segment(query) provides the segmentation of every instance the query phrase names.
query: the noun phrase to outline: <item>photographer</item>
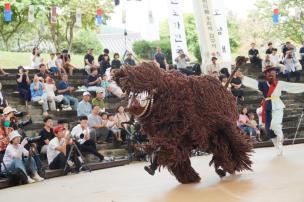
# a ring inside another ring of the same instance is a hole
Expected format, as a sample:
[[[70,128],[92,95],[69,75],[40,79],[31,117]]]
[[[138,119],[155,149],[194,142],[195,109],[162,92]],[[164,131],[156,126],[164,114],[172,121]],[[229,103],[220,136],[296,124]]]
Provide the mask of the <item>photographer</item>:
[[[290,82],[290,78],[291,74],[295,74],[296,76],[296,82],[298,82],[300,81],[300,77],[301,75],[299,71],[299,65],[296,58],[295,57],[293,53],[293,51],[292,49],[286,52],[286,54],[285,59],[284,57],[283,62],[285,66],[285,70],[284,75],[286,76],[287,82]]]
[[[66,154],[67,156],[67,140],[65,137],[65,129],[63,125],[59,125],[54,128],[55,137],[49,142],[47,149],[47,154],[48,164],[50,169],[64,169],[67,159]]]
[[[104,158],[104,156],[99,153],[98,152],[96,148],[96,144],[94,140],[91,139],[90,134],[90,130],[88,126],[88,120],[87,116],[81,116],[80,118],[79,116],[80,122],[80,124],[79,124],[73,128],[71,132],[71,136],[77,139],[80,145],[80,149],[82,152],[86,152],[90,153],[99,158],[99,159],[101,162]]]
[[[177,70],[180,70],[187,69],[188,65],[189,67],[190,58],[185,54],[183,50],[179,49],[177,53],[178,53],[178,57],[175,60],[177,66]]]
[[[26,107],[28,106],[28,102],[32,101],[31,100],[30,84],[29,73],[29,72],[24,69],[23,66],[19,66],[18,69],[18,74],[16,76],[17,86],[17,90],[22,98],[25,102]]]
[[[20,134],[24,137],[26,136],[23,130],[23,126],[24,127],[27,125],[32,123],[32,120],[30,119],[27,121],[20,122],[15,115],[22,116],[22,113],[18,112],[17,111],[17,110],[9,106],[3,110],[4,123],[4,127],[6,134],[8,134],[14,130],[18,130]]]
[[[37,144],[37,148],[39,152],[39,153],[43,154],[47,154],[47,149],[50,142],[55,136],[53,132],[53,121],[51,117],[49,116],[48,116],[44,118],[43,123],[44,121],[44,126],[42,130],[39,133],[40,138],[38,143]]]
[[[28,182],[28,183],[32,183],[40,181],[41,181],[45,180],[39,176],[37,172],[37,166],[33,158],[27,159],[26,158],[23,162],[22,156],[29,156],[29,151],[24,148],[24,146],[28,143],[27,139],[24,139],[20,144],[21,136],[18,132],[19,131],[14,131],[9,134],[9,138],[10,144],[7,146],[3,160],[4,163],[10,171],[14,171],[18,169],[22,170],[25,175],[27,176]],[[32,176],[31,177],[28,175],[32,174]]]

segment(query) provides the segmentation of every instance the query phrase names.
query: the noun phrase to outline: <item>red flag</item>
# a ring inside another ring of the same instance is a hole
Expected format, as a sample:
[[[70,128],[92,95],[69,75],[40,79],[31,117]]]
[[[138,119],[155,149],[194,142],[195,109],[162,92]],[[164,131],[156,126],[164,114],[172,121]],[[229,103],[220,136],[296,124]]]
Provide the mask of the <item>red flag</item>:
[[[10,3],[5,3],[4,5],[5,7],[6,12],[7,11],[11,10],[11,6]]]
[[[277,8],[275,9],[274,10],[274,14],[279,14],[279,9]]]
[[[97,16],[102,16],[103,15],[103,11],[100,7],[98,10],[97,8]]]

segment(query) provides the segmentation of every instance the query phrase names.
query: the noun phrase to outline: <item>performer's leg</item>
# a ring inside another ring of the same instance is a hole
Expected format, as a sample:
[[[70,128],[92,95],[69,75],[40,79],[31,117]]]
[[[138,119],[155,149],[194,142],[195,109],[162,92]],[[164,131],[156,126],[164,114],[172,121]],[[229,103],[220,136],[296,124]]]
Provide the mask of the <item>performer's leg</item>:
[[[273,140],[274,144],[277,148],[278,150],[278,154],[281,155],[283,154],[283,147],[284,137],[282,128],[283,114],[283,109],[279,109],[281,110],[273,110],[272,113],[272,119],[270,127],[270,129],[274,131],[274,132],[277,137]]]

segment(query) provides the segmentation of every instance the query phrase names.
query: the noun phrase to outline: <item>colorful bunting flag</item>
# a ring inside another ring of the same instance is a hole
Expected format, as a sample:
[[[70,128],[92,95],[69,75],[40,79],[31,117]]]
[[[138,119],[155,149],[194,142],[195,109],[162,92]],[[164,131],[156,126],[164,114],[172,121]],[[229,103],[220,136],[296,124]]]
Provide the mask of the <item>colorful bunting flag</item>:
[[[81,27],[82,25],[82,15],[81,10],[82,9],[78,8],[76,10],[76,24],[75,22],[76,26]]]
[[[56,7],[52,7],[51,12],[51,24],[56,24],[57,22],[57,8]]]
[[[34,9],[34,5],[30,5],[29,7],[28,16],[28,22],[33,23],[35,19],[34,18],[34,11],[35,13]]]
[[[5,7],[4,14],[4,20],[5,22],[9,22],[13,20],[12,19],[11,7],[10,3],[5,3],[4,6]]]

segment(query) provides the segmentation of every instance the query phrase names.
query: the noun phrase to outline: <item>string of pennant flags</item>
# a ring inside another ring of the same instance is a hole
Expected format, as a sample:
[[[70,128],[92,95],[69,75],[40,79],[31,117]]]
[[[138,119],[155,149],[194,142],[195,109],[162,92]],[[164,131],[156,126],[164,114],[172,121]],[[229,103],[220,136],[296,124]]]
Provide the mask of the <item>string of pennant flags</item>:
[[[9,23],[13,21],[12,16],[11,3],[4,3],[4,21]],[[59,8],[55,6],[54,6],[50,8],[50,12],[51,16],[50,21],[52,24],[56,24],[57,23],[58,15],[58,10]],[[98,25],[102,25],[103,23],[103,19],[104,11],[102,8],[98,8],[96,11],[96,24]],[[33,23],[35,20],[35,5],[29,5],[28,14],[28,22]],[[82,12],[80,8],[76,8],[76,20],[76,25],[81,27],[82,21]],[[115,0],[114,4],[117,6],[118,6],[120,2],[116,0]]]

